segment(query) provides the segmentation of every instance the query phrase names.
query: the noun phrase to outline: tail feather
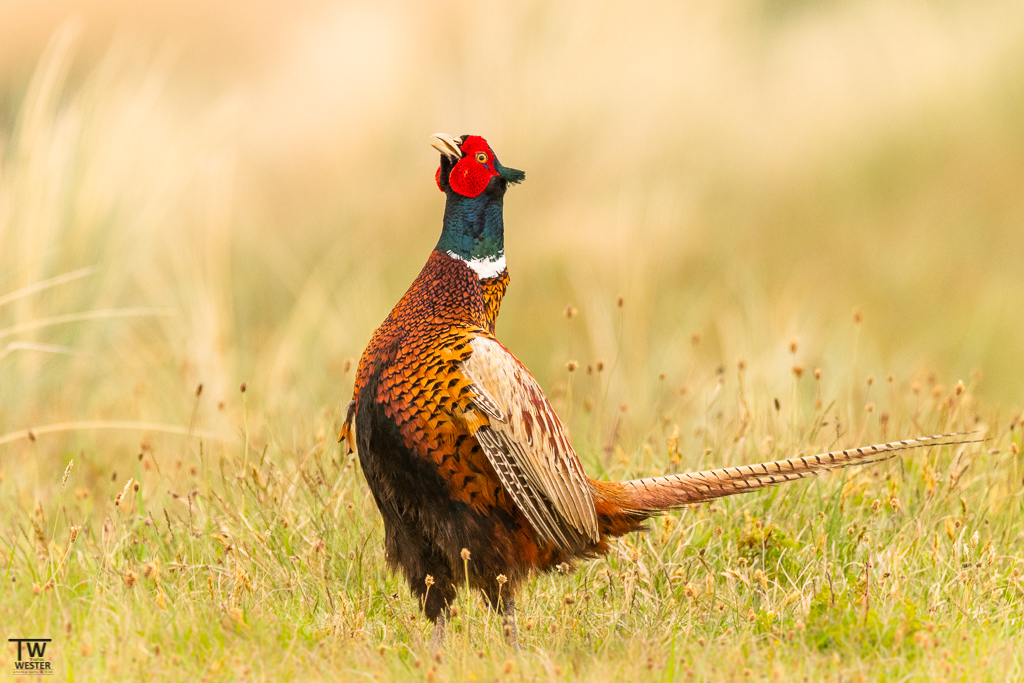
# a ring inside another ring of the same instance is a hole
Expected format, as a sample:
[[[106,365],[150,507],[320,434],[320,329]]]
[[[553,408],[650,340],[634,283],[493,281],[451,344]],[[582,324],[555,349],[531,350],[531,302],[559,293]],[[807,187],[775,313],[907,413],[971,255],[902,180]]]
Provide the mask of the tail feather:
[[[682,507],[816,475],[825,472],[842,468],[879,462],[895,457],[900,451],[931,446],[955,445],[979,442],[982,438],[967,438],[974,433],[950,433],[917,438],[758,464],[647,478],[620,482],[624,509],[636,513],[650,513]]]

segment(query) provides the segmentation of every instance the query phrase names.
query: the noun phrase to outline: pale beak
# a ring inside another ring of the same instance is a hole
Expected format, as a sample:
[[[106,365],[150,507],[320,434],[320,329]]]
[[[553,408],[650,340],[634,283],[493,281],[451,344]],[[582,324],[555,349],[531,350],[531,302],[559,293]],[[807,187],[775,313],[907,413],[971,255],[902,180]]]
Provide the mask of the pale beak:
[[[460,148],[460,143],[449,134],[438,133],[433,135],[430,143],[432,147],[451,160],[456,161],[462,158],[464,154]]]

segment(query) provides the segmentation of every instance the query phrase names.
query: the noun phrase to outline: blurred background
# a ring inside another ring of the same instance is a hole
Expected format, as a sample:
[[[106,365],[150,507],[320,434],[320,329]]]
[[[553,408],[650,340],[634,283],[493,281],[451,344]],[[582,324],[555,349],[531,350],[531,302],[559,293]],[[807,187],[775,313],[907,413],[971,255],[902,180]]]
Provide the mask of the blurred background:
[[[84,440],[112,454],[137,452],[139,435],[128,430],[97,437],[65,431],[34,444],[18,435],[38,425],[101,420],[151,422],[237,436],[241,424],[239,382],[249,383],[250,429],[285,441],[332,428],[351,393],[354,365],[370,335],[414,278],[438,236],[444,201],[432,179],[438,160],[427,139],[436,131],[485,135],[503,162],[528,173],[506,200],[506,249],[512,281],[498,326],[499,337],[535,372],[571,425],[588,410],[599,416],[595,445],[626,420],[640,441],[659,420],[698,423],[719,382],[734,383],[739,358],[747,366],[749,401],[768,407],[777,398],[861,415],[864,404],[916,385],[922,393],[963,380],[988,404],[1020,410],[1024,393],[1024,3],[1001,0],[975,2],[743,0],[716,2],[409,3],[128,1],[27,3],[0,1],[0,433],[18,437],[4,449],[71,449]]]

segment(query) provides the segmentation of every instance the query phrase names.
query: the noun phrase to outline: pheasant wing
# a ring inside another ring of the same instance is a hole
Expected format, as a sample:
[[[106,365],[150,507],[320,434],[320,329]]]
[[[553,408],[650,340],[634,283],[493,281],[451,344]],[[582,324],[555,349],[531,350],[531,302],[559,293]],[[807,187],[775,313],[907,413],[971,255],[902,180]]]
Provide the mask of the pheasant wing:
[[[597,518],[590,484],[557,416],[537,382],[523,365],[502,345],[491,337],[479,336],[471,342],[472,354],[461,363],[461,370],[470,380],[474,406],[489,419],[477,427],[475,436],[508,492],[538,533],[551,542],[568,549],[599,540]]]

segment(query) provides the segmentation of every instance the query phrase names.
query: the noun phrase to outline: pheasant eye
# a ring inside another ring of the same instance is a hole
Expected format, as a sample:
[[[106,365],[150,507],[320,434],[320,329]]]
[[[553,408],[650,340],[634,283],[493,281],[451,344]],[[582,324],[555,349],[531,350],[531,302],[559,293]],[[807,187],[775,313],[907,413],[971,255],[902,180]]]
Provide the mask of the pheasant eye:
[[[476,161],[482,164],[486,164],[488,160],[487,154],[483,152],[478,152],[476,155]]]

